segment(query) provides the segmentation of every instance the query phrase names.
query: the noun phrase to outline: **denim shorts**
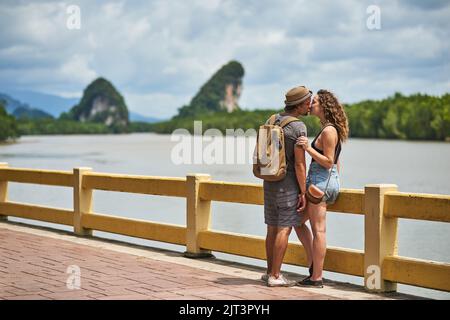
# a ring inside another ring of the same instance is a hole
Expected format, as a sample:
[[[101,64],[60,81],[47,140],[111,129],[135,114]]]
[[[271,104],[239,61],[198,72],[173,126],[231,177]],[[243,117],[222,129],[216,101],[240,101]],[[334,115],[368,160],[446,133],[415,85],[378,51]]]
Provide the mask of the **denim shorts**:
[[[324,191],[328,180],[329,170],[314,161],[310,164],[308,175],[306,179],[306,187],[308,188],[310,184],[313,184],[323,191]],[[337,166],[334,164],[331,170],[332,170],[330,180],[326,191],[323,200],[328,204],[333,204],[336,200],[339,194],[340,186],[339,176],[337,170]]]

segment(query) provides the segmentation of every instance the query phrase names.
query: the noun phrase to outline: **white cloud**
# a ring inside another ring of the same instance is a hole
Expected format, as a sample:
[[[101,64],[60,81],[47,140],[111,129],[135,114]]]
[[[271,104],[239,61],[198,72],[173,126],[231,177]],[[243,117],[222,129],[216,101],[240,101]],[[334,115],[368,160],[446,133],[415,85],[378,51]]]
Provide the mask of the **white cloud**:
[[[122,1],[118,2],[112,2],[103,4],[101,10],[100,9],[101,13],[105,15],[107,19],[115,19],[117,18],[122,14],[123,10],[124,3],[125,2]]]
[[[355,0],[342,2],[328,1],[257,0],[171,1],[114,1],[98,3],[86,0],[72,1],[81,7],[81,30],[69,30],[65,27],[67,16],[64,2],[1,1],[0,9],[0,88],[16,88],[70,95],[79,92],[98,75],[110,80],[124,95],[130,109],[148,115],[167,117],[176,113],[177,108],[188,103],[205,81],[222,65],[232,59],[242,62],[246,72],[240,105],[246,108],[277,107],[282,104],[284,91],[295,85],[305,84],[315,89],[325,87],[335,91],[345,101],[384,97],[396,91],[411,92],[428,88],[433,95],[449,91],[449,67],[450,5],[436,1],[429,5],[399,1],[378,1],[381,8],[382,30],[372,32],[366,28],[366,7],[372,2]]]
[[[84,56],[78,55],[73,55],[68,61],[61,66],[60,71],[63,77],[71,78],[77,81],[82,84],[84,83],[88,83],[97,77],[97,73],[89,67],[88,62],[88,58]]]

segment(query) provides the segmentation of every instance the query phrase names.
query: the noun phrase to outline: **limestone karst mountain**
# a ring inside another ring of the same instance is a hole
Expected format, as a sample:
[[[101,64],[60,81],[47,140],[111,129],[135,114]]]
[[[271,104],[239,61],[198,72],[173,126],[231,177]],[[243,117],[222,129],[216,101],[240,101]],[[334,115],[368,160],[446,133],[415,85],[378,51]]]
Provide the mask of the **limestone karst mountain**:
[[[200,89],[198,93],[194,96],[189,105],[185,105],[179,109],[179,113],[175,118],[181,118],[223,111],[231,112],[239,108],[238,101],[242,91],[242,79],[244,75],[244,67],[237,61],[230,61],[219,69]]]
[[[61,115],[61,119],[70,119],[85,122],[91,122],[102,123],[110,127],[118,129],[114,131],[122,131],[129,125],[129,113],[123,97],[112,84],[112,83],[103,78],[98,78],[87,86],[79,103],[68,112]]]

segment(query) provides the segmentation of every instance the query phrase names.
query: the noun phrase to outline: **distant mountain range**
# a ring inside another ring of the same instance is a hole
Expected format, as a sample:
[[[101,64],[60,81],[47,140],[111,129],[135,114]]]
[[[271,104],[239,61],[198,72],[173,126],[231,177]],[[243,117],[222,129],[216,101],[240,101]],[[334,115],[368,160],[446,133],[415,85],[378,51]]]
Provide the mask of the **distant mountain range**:
[[[145,116],[138,113],[132,112],[134,111],[129,111],[129,117],[130,121],[135,122],[142,122],[153,123],[158,122],[166,120],[164,119],[157,118]]]
[[[35,92],[34,91],[10,90],[6,93],[0,93],[0,100],[6,101],[6,111],[10,114],[14,115],[17,118],[26,115],[31,118],[42,117],[47,117],[51,116],[57,118],[59,117],[61,113],[69,111],[71,108],[79,102],[80,98],[66,98],[54,95]],[[131,111],[129,113],[129,120],[135,122],[143,122],[152,123],[164,120],[158,118],[145,116],[135,112]]]
[[[36,108],[31,107],[27,104],[17,100],[8,95],[0,93],[0,101],[4,101],[4,104],[6,108],[6,112],[12,115],[17,119],[28,118],[36,119],[37,118],[54,118],[51,114]]]
[[[11,90],[6,93],[15,99],[34,107],[42,110],[50,114],[57,119],[61,113],[66,111],[78,103],[79,98],[65,98],[54,95],[47,94],[30,91],[21,91],[17,90],[11,91]]]

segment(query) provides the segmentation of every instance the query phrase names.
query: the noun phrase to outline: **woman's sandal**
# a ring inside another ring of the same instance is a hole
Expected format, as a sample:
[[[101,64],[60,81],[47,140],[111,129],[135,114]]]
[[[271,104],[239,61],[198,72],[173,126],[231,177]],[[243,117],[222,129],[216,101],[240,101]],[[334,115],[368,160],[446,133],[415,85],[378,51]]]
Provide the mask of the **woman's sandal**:
[[[309,268],[309,276],[304,279],[308,279],[312,277],[313,273],[313,264],[311,264],[311,266]]]
[[[323,281],[321,280],[316,281],[309,279],[312,277],[313,273],[313,263],[309,268],[309,276],[302,280],[297,283],[297,285],[301,286],[305,286],[319,288],[323,288]]]
[[[323,282],[324,281],[320,280],[315,281],[310,279],[310,277],[309,277],[299,282],[298,283],[299,286],[307,287],[322,288],[323,288]]]

